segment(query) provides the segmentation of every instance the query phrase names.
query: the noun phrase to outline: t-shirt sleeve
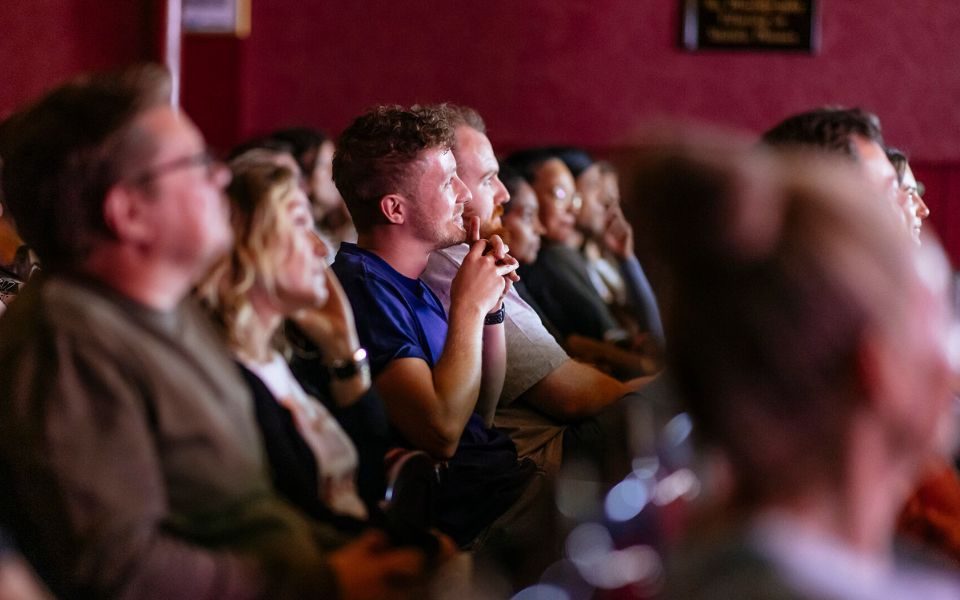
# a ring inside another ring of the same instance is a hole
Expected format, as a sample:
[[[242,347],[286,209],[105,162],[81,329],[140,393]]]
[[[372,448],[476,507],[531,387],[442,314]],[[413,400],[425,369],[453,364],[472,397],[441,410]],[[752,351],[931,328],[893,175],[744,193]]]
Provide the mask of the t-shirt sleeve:
[[[500,398],[500,406],[506,406],[570,358],[545,327],[537,313],[520,296],[515,290],[511,289],[505,297],[506,318],[504,322],[507,351],[507,359],[504,385]]]
[[[376,377],[392,360],[403,358],[420,358],[433,367],[433,361],[414,311],[393,284],[367,272],[363,280],[358,276],[341,277],[341,282],[353,308],[356,326],[361,344],[367,350],[372,376]]]

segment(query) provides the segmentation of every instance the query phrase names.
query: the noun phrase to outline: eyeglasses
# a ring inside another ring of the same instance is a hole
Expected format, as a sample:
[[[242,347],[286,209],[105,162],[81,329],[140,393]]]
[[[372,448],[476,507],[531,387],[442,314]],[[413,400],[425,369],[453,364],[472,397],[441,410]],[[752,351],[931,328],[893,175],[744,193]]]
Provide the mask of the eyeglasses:
[[[579,193],[575,191],[571,193],[559,185],[550,190],[555,204],[558,208],[563,209],[568,205],[572,205],[574,211],[579,211],[582,205],[582,198]]]
[[[212,177],[220,163],[213,157],[209,151],[206,149],[193,155],[186,156],[175,159],[146,170],[130,180],[139,185],[143,185],[164,175],[180,170],[198,167],[202,167],[206,169],[208,177]]]

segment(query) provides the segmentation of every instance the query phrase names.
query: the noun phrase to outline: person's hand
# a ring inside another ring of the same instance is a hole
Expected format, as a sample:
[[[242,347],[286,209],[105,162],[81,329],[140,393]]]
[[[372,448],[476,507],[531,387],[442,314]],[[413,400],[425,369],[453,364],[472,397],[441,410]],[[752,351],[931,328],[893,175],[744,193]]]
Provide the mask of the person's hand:
[[[348,359],[360,347],[352,309],[348,299],[333,271],[328,267],[325,274],[327,293],[327,302],[323,305],[301,310],[290,317],[300,328],[320,349],[327,360]]]
[[[509,248],[499,235],[494,234],[488,241],[488,253],[497,259],[496,265],[512,265],[518,268],[520,263],[513,256],[509,254]],[[508,273],[504,276],[504,286],[503,291],[494,309],[498,310],[504,298],[511,288],[514,283],[521,279],[515,270]]]
[[[485,252],[490,254],[496,258],[498,265],[515,265],[519,268],[519,263],[513,256],[509,254],[509,247],[499,235],[495,234],[488,240],[488,246]],[[520,277],[516,271],[512,271],[505,276],[505,285],[503,294],[501,294],[500,300],[497,304],[497,308],[514,283],[520,280]],[[470,244],[480,240],[479,225],[479,218],[475,217],[471,220],[471,231],[469,235]]]
[[[602,239],[604,247],[619,258],[625,260],[633,255],[634,245],[633,229],[627,221],[619,205],[611,205],[608,211],[604,228]]]
[[[518,279],[515,272],[519,265],[518,261],[508,254],[508,248],[498,236],[493,236],[493,241],[479,239],[479,218],[473,217],[470,222],[470,232],[468,237],[471,247],[452,283],[451,294],[451,304],[455,306],[463,302],[473,303],[485,314],[498,310],[503,297],[513,282]]]
[[[422,552],[412,547],[397,548],[391,547],[385,534],[378,531],[369,531],[351,543],[330,554],[329,561],[337,579],[341,600],[373,600],[410,597],[424,581],[427,561]]]

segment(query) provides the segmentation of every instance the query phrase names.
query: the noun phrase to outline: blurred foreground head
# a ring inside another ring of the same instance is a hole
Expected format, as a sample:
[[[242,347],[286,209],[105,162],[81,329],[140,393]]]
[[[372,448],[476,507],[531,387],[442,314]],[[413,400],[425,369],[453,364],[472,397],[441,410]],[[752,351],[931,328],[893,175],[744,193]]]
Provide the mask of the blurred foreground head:
[[[857,169],[808,156],[774,155],[735,141],[674,142],[643,151],[637,158],[632,187],[626,190],[640,211],[637,228],[650,237],[669,274],[667,332],[669,358],[702,442],[721,450],[733,469],[736,497],[742,504],[757,505],[800,497],[810,489],[838,489],[850,474],[851,454],[860,451],[868,434],[885,469],[912,478],[919,464],[949,439],[950,372],[947,339],[952,326],[945,299],[947,265],[933,243],[923,252],[912,246],[891,214],[875,209],[877,200]]]
[[[159,66],[145,65],[114,73],[81,76],[57,88],[9,118],[0,137],[0,153],[4,158],[2,184],[6,203],[22,237],[45,261],[47,269],[82,260],[96,240],[112,235],[103,216],[104,200],[112,186],[136,176],[156,151],[156,141],[145,130],[139,118],[152,109],[169,104],[170,90],[169,74]]]

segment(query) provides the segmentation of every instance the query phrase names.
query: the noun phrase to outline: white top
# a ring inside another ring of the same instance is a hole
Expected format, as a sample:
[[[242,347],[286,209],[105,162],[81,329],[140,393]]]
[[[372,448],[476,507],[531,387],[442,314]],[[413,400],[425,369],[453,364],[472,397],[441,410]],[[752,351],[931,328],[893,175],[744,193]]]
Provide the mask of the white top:
[[[243,360],[244,364],[263,381],[278,403],[290,411],[297,429],[315,456],[318,469],[319,497],[333,512],[362,519],[368,518],[366,508],[358,494],[355,481],[358,459],[355,446],[336,420],[320,402],[307,394],[296,380],[284,358],[274,351],[271,360],[264,363]]]
[[[866,555],[848,546],[841,540],[811,529],[786,513],[771,510],[755,521],[750,538],[755,547],[775,565],[780,573],[791,587],[804,595],[842,600],[875,600],[881,598],[888,600],[960,600],[960,579],[931,570],[905,568],[875,556]]]
[[[538,314],[512,288],[504,298],[505,312],[504,330],[507,354],[504,384],[498,406],[506,406],[570,358],[544,326]],[[427,267],[420,277],[439,298],[448,314],[450,309],[450,295],[451,283],[470,248],[466,243],[431,252]]]

